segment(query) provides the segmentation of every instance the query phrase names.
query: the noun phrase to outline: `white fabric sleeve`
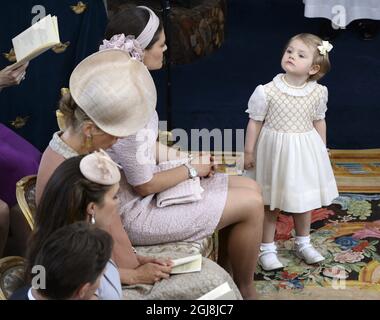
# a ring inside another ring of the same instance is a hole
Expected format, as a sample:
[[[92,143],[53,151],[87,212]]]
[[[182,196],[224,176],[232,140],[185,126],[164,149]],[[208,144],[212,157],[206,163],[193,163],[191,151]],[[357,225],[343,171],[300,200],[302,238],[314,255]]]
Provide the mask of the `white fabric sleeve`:
[[[260,86],[257,86],[250,98],[248,103],[248,107],[245,112],[248,113],[250,118],[254,120],[260,121],[264,121],[268,108],[268,103],[267,105],[266,97],[263,85],[258,85]]]
[[[321,98],[319,104],[316,108],[315,115],[313,120],[320,120],[325,118],[325,114],[327,110],[328,95],[328,91],[327,87],[323,86],[322,87],[322,91]]]

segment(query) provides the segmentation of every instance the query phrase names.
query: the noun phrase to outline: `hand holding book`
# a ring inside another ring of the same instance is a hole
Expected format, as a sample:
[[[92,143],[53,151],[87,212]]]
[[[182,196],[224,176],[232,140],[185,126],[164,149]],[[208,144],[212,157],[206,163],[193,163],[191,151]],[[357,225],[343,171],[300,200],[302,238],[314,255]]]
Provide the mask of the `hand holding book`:
[[[172,269],[170,273],[173,274],[189,273],[193,272],[197,272],[201,271],[202,261],[202,255],[200,254],[196,254],[198,255],[190,256],[173,260],[173,265]]]
[[[12,39],[13,46],[17,61],[17,62],[10,66],[11,69],[17,69],[17,68],[48,50],[54,46],[60,43],[57,17],[48,15]]]
[[[1,90],[6,87],[20,84],[20,83],[25,77],[26,71],[25,71],[28,66],[28,62],[25,62],[27,63],[21,65],[17,68],[15,69],[10,66],[7,67],[1,70],[0,71],[0,90]]]

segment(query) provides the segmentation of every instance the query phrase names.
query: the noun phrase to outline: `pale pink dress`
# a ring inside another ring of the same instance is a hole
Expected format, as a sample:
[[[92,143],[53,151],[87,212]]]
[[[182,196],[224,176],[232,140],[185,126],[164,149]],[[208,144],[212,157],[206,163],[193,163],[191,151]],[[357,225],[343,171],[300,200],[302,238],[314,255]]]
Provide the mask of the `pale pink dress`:
[[[192,203],[172,205],[164,208],[157,207],[155,193],[142,198],[133,190],[132,186],[138,186],[148,182],[159,169],[155,162],[155,145],[158,135],[158,116],[156,111],[148,124],[142,130],[151,130],[151,138],[147,145],[147,141],[136,141],[136,136],[140,135],[141,129],[137,134],[119,140],[112,148],[107,151],[114,160],[122,166],[127,182],[122,178],[119,195],[121,208],[121,214],[124,227],[133,245],[148,245],[179,241],[195,241],[200,240],[212,234],[220,220],[226,202],[228,186],[228,176],[223,174],[216,174],[213,178],[201,179],[201,186],[205,190],[202,194],[202,199]],[[152,160],[152,164],[140,164],[137,160],[136,153],[145,149],[147,157]]]

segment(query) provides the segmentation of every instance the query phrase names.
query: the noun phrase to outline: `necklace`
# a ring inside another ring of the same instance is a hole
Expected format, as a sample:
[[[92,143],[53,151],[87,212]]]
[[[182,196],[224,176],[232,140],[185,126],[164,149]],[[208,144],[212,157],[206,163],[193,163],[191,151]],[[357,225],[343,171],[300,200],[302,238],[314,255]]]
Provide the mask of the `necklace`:
[[[285,78],[285,75],[282,75],[282,79],[283,81],[288,87],[296,89],[300,89],[304,88],[307,84],[307,82],[306,82],[301,86],[294,86],[288,83]]]

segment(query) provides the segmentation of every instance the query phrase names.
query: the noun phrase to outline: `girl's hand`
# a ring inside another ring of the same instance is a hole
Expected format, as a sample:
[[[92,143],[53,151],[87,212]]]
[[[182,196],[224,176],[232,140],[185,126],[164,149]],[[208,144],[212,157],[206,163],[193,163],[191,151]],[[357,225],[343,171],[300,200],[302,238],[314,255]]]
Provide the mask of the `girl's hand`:
[[[207,177],[213,175],[213,166],[214,166],[213,162],[213,158],[209,153],[205,153],[203,152],[198,156],[193,159],[190,164],[197,170],[199,178],[200,177]]]
[[[255,167],[255,163],[254,154],[249,152],[245,152],[244,155],[244,169],[246,169],[247,170]]]
[[[171,270],[171,266],[164,266],[156,263],[152,263],[151,262],[141,265],[135,269],[137,273],[136,278],[136,283],[141,284],[153,284],[156,282],[160,281],[161,279],[165,279],[169,278]]]
[[[207,175],[207,179],[209,177],[211,177],[215,175],[215,173],[217,166],[214,162],[215,160],[214,156],[210,155],[210,160],[212,164],[212,167],[210,172],[208,176]]]

